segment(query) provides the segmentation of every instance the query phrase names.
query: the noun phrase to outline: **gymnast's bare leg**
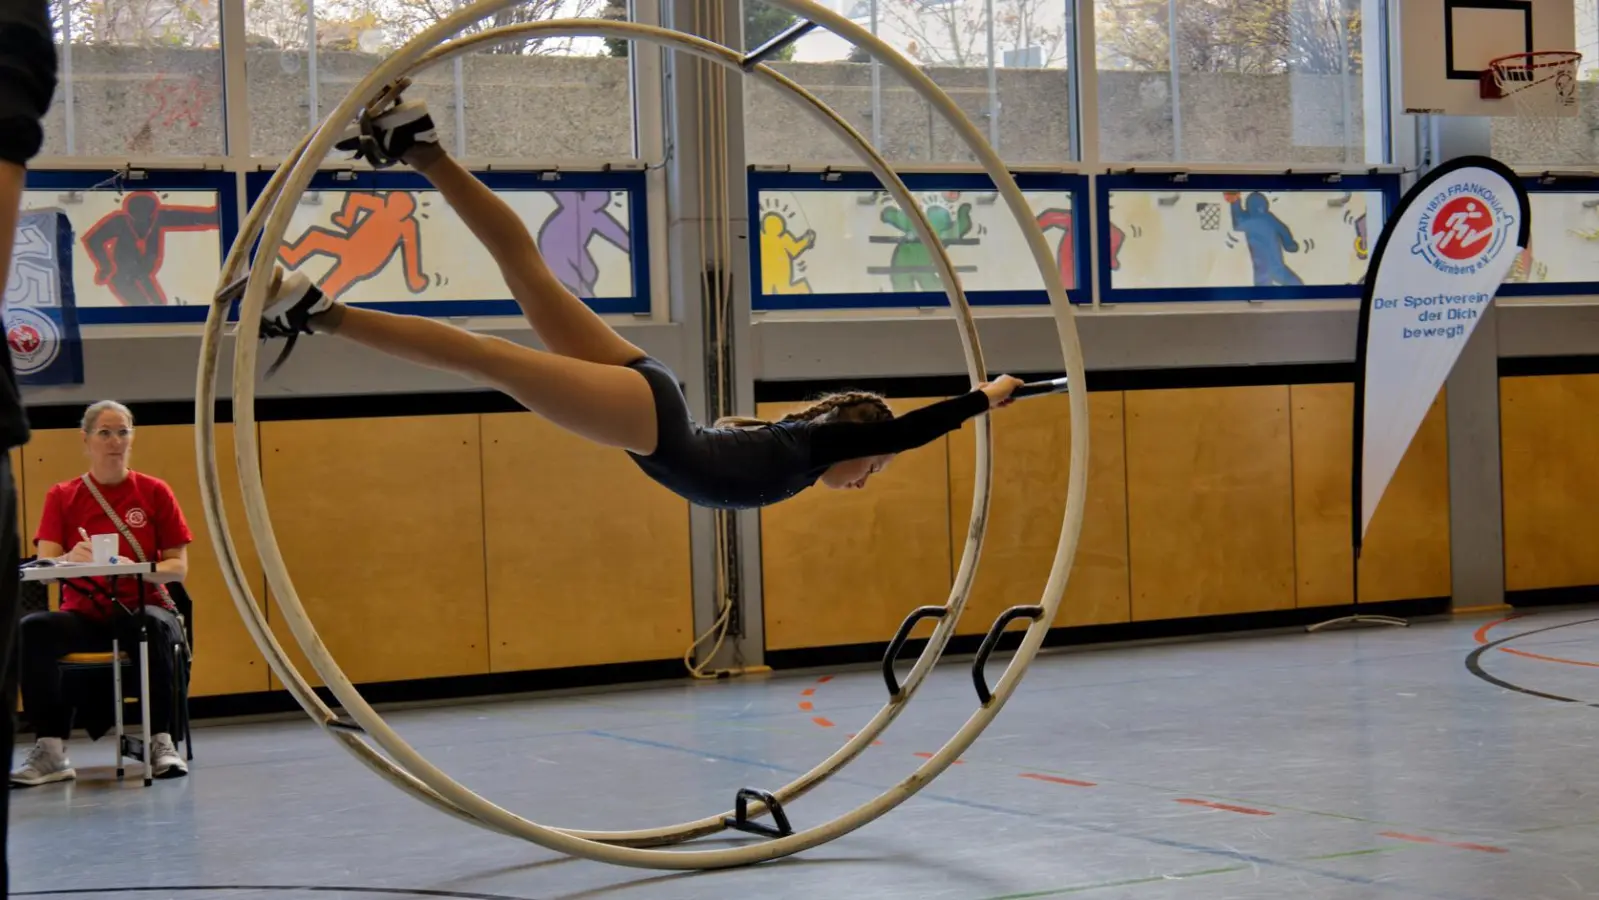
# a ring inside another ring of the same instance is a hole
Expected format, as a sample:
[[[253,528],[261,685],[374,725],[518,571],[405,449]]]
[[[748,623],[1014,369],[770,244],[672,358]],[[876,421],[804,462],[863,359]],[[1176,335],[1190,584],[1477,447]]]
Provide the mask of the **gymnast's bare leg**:
[[[532,236],[508,205],[438,147],[431,120],[420,103],[405,103],[377,118],[381,138],[434,184],[494,258],[510,290],[548,352],[529,348],[496,336],[473,333],[436,320],[349,307],[328,301],[303,274],[290,275],[269,303],[264,317],[277,333],[328,333],[415,363],[456,373],[494,386],[552,422],[599,443],[646,455],[654,451],[656,440],[655,405],[649,384],[641,374],[625,366],[647,354],[620,336],[559,282],[544,264]]]

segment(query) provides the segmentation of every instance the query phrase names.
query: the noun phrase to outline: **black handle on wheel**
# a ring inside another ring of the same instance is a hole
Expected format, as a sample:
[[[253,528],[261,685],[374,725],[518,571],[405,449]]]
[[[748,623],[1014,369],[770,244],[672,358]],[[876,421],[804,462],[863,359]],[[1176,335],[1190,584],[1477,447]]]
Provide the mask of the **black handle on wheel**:
[[[1026,383],[1014,389],[1011,396],[1018,399],[1034,396],[1064,392],[1068,390],[1068,380],[1065,376],[1060,378]]]
[[[1044,615],[1044,608],[1039,605],[1011,607],[998,617],[983,641],[974,660],[972,672],[974,684],[981,704],[986,706],[992,699],[992,694],[986,682],[985,669],[986,663],[1006,627],[1013,621],[1019,618],[1027,618],[1035,621]]]
[[[723,819],[724,825],[733,829],[774,838],[792,835],[793,831],[782,807],[772,793],[752,788],[742,788],[737,792],[734,817]],[[748,819],[748,803],[750,799],[758,800],[764,804],[773,817],[777,827],[768,826]]]
[[[924,618],[943,619],[947,613],[947,608],[939,606],[924,606],[914,610],[906,617],[886,651],[883,662],[883,673],[891,699],[897,697],[902,693],[894,671],[894,665],[912,630]]]

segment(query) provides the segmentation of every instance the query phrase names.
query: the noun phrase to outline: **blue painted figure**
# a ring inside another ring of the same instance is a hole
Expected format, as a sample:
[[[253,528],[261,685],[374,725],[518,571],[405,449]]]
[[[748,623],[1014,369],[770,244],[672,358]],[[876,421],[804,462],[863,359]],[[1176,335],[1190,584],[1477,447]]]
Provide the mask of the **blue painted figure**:
[[[1255,286],[1288,285],[1303,285],[1302,279],[1288,267],[1284,259],[1284,252],[1298,252],[1300,248],[1291,231],[1270,209],[1269,200],[1260,192],[1251,193],[1241,204],[1239,193],[1228,192],[1223,195],[1231,209],[1232,229],[1245,235],[1252,261]]]

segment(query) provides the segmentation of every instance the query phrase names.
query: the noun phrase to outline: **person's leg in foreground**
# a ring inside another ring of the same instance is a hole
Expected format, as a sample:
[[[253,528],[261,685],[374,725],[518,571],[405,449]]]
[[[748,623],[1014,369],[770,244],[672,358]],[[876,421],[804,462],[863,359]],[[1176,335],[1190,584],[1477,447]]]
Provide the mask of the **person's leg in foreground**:
[[[27,165],[39,152],[43,144],[42,119],[48,110],[56,88],[57,64],[47,0],[3,0],[0,4],[0,286],[7,284]],[[8,451],[27,442],[29,430],[8,351],[0,354],[0,460],[0,672],[4,672],[5,698],[15,697],[16,684],[15,653],[21,535],[16,530],[16,491]],[[5,850],[9,823],[8,801],[0,801],[0,897],[9,896],[9,867]],[[4,727],[0,729],[0,750],[9,762],[13,750],[15,725],[14,702],[8,699]]]
[[[496,336],[473,333],[435,320],[350,307],[328,300],[303,274],[290,275],[263,315],[281,331],[326,332],[412,362],[444,370],[493,385],[533,411],[584,437],[645,455],[654,452],[657,435],[653,395],[645,377],[627,366],[647,355],[616,332],[564,286],[546,266],[527,227],[505,201],[446,154],[438,144],[431,119],[420,102],[408,102],[378,116],[375,124],[386,151],[405,160],[431,181],[496,262],[509,289],[548,351],[528,348]]]

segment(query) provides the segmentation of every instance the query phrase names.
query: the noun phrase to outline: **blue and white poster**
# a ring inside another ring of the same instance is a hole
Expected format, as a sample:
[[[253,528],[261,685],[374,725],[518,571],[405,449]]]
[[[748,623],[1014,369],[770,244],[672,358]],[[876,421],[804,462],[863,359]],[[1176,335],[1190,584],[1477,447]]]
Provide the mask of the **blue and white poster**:
[[[73,230],[65,212],[54,209],[25,210],[19,217],[12,260],[4,294],[4,321],[7,346],[20,384],[27,385],[81,384],[83,380],[82,348],[78,324],[72,276]]]
[[[1432,170],[1407,193],[1385,226],[1376,248],[1361,310],[1356,356],[1353,499],[1361,514],[1354,519],[1354,547],[1358,550],[1383,493],[1463,348],[1529,239],[1529,197],[1512,170],[1495,160],[1481,156],[1456,158]]]

